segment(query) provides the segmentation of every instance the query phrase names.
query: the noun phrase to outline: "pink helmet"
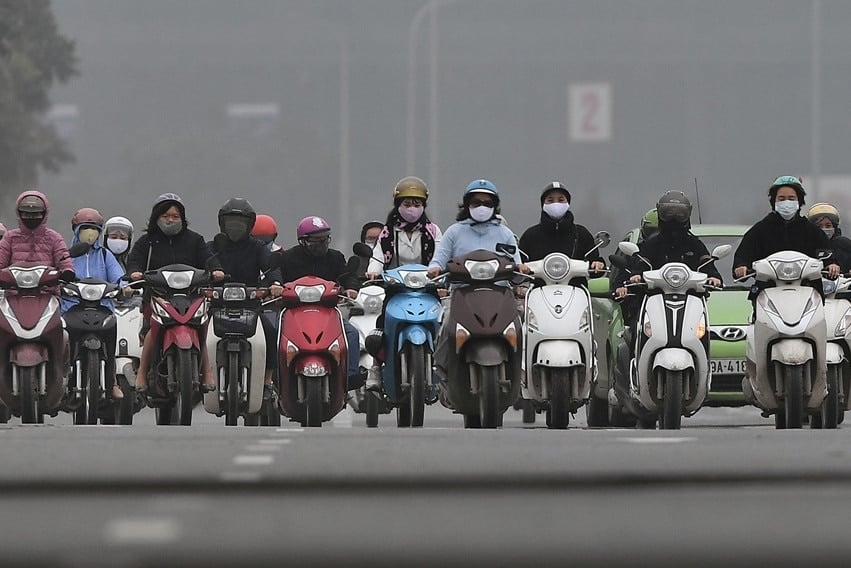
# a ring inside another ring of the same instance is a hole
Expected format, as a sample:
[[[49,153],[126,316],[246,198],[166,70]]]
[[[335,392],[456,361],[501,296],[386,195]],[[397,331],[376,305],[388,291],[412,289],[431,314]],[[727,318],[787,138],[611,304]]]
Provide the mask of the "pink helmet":
[[[308,236],[323,233],[330,233],[331,229],[329,224],[322,218],[317,216],[309,216],[300,221],[297,227],[297,238],[300,240]]]

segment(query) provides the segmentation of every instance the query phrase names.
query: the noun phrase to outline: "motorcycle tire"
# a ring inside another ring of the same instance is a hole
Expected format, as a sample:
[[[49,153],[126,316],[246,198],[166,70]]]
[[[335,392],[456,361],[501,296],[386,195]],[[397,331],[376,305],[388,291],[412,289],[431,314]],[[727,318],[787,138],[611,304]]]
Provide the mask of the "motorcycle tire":
[[[243,421],[244,422],[244,426],[249,427],[255,427],[260,426],[261,422],[261,415],[262,409],[259,413],[246,414]]]
[[[784,397],[785,425],[786,429],[800,429],[803,425],[804,410],[803,389],[803,366],[799,365],[791,366],[783,365]]]
[[[590,427],[606,427],[610,426],[608,405],[607,400],[598,398],[592,394],[586,408],[586,415],[587,425]]]
[[[523,424],[534,424],[536,421],[536,414],[535,403],[531,400],[520,398],[518,402],[520,406],[520,410],[522,411],[522,420]]]
[[[662,412],[659,418],[659,425],[661,430],[676,430],[681,429],[683,398],[683,381],[684,379],[682,371],[665,371],[661,371],[664,390],[662,405]]]
[[[479,378],[479,415],[482,428],[493,429],[499,427],[499,418],[501,414],[499,400],[500,389],[499,385],[500,369],[501,365],[483,366],[476,365]]]
[[[80,393],[80,398],[76,401],[77,405],[73,412],[73,421],[74,425],[83,425],[87,424],[88,416],[88,412],[87,408],[88,404],[88,400],[85,387],[85,370],[82,365],[78,375],[75,370],[74,383],[74,387],[76,387]]]
[[[566,429],[568,425],[570,414],[569,409],[570,401],[571,381],[573,374],[571,370],[566,368],[551,368],[547,370],[550,381],[550,396],[547,426],[551,429]]]
[[[430,364],[428,355],[424,345],[418,345],[408,344],[405,349],[405,355],[407,359],[406,367],[408,371],[410,388],[409,390],[408,403],[410,410],[410,427],[422,427],[424,422],[425,400],[427,369]]]
[[[261,426],[268,426],[281,427],[281,415],[278,409],[277,401],[273,400],[264,400],[261,409]]]
[[[39,398],[37,390],[38,380],[37,380],[37,367],[18,367],[20,388],[19,395],[21,407],[21,422],[24,424],[37,424],[44,420],[40,419],[39,402]]]
[[[366,426],[369,428],[375,428],[378,426],[379,418],[379,406],[380,404],[379,395],[371,391],[366,391],[364,399],[366,410],[365,412],[366,416]]]
[[[4,405],[0,402],[0,423],[4,424],[8,423],[11,417],[11,413],[9,409]]]
[[[123,394],[123,398],[119,400],[116,409],[116,414],[115,419],[117,424],[122,425],[132,425],[134,412],[134,400],[136,396],[135,390],[130,387],[129,383],[124,375],[117,375],[116,380]]]
[[[193,408],[195,404],[194,398],[196,393],[195,384],[200,380],[198,366],[199,368],[199,354],[195,351],[182,349],[177,351],[177,372],[176,376],[178,387],[178,392],[177,403],[175,407],[178,412],[178,416],[179,424],[185,426],[191,426]]]
[[[397,419],[397,427],[403,428],[407,428],[411,426],[411,410],[410,405],[404,404],[399,405],[401,406],[397,406],[397,411],[396,415]]]
[[[821,405],[821,426],[825,429],[837,429],[840,411],[839,400],[839,370],[836,366],[830,365],[827,370],[827,381],[828,393]],[[813,416],[811,420],[811,427],[815,422],[817,417]]]
[[[225,426],[236,426],[238,422],[239,412],[239,354],[236,352],[231,352],[227,354],[226,378],[226,398],[225,421]]]
[[[305,384],[305,420],[304,425],[307,427],[322,427],[322,381],[317,378],[303,379]]]
[[[87,351],[85,369],[86,401],[87,412],[86,421],[87,425],[96,425],[98,422],[98,407],[101,399],[100,376],[100,359],[98,353],[91,351]]]
[[[464,417],[464,428],[471,429],[477,429],[481,428],[481,420],[479,415],[475,414],[465,414]]]

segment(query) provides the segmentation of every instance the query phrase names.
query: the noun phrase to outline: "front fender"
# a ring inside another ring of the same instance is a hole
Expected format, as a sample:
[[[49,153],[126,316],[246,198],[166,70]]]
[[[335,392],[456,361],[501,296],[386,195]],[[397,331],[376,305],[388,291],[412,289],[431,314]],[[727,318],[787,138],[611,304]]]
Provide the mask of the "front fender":
[[[793,338],[788,338],[777,342],[771,345],[770,357],[772,361],[776,361],[788,365],[801,365],[809,361],[814,359],[813,346],[809,343],[801,339]]]
[[[173,345],[182,350],[193,348],[200,349],[197,332],[187,326],[181,325],[177,325],[166,328],[163,334],[163,340],[162,351],[165,352]]]
[[[584,362],[580,346],[576,341],[560,340],[547,340],[542,342],[538,345],[535,360],[535,365],[542,365],[550,367],[561,367],[584,366]]]
[[[693,356],[689,351],[681,348],[665,348],[657,352],[653,361],[653,369],[660,367],[673,371],[678,371],[688,369],[694,369],[695,365]]]
[[[432,338],[430,333],[421,325],[408,325],[403,328],[398,335],[397,349],[400,353],[406,343],[410,343],[416,345],[423,345],[427,343],[429,347],[433,350]]]
[[[839,343],[835,342],[828,342],[826,348],[826,361],[828,365],[841,363],[845,358],[844,351],[842,347]]]
[[[483,366],[493,366],[498,365],[508,360],[507,344],[496,341],[489,341],[475,341],[465,346],[464,353],[464,361],[467,363],[476,363]]]
[[[10,353],[10,363],[23,367],[33,367],[45,362],[48,360],[49,356],[46,346],[30,343],[23,343],[12,346]]]

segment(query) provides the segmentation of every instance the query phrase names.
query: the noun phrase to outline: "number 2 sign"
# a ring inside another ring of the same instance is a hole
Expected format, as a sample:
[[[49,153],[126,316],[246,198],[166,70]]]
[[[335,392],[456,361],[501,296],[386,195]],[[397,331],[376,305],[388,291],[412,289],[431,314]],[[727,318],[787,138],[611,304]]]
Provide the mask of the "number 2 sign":
[[[611,85],[607,83],[576,83],[570,85],[568,91],[568,119],[570,140],[583,142],[590,141],[608,141],[611,137]]]

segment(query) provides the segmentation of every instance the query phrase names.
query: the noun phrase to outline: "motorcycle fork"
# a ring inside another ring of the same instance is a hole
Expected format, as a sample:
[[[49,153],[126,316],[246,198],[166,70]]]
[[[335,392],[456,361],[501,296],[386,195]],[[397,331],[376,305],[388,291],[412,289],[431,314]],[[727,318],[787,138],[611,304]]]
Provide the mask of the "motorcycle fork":
[[[693,374],[687,369],[683,373],[683,387],[682,396],[684,401],[687,401],[691,399],[691,394],[692,378]],[[662,371],[657,371],[656,378],[657,386],[656,384],[657,391],[656,400],[660,401],[664,400],[665,386],[664,375],[666,374]]]
[[[471,394],[478,395],[480,388],[480,378],[478,374],[479,365],[469,365],[470,390]],[[506,364],[499,365],[500,369],[498,383],[502,392],[506,392],[508,386],[510,388],[510,382],[506,378]]]
[[[43,396],[47,394],[47,378],[46,363],[41,363],[39,366],[39,394]],[[20,392],[20,380],[18,374],[19,367],[16,365],[12,365],[12,394],[15,396],[19,396]]]
[[[319,379],[316,377],[300,377],[297,383],[298,402],[304,404],[306,400],[304,385],[305,381],[310,380],[322,380],[322,398],[325,403],[329,402],[330,398],[329,375],[326,374]]]

